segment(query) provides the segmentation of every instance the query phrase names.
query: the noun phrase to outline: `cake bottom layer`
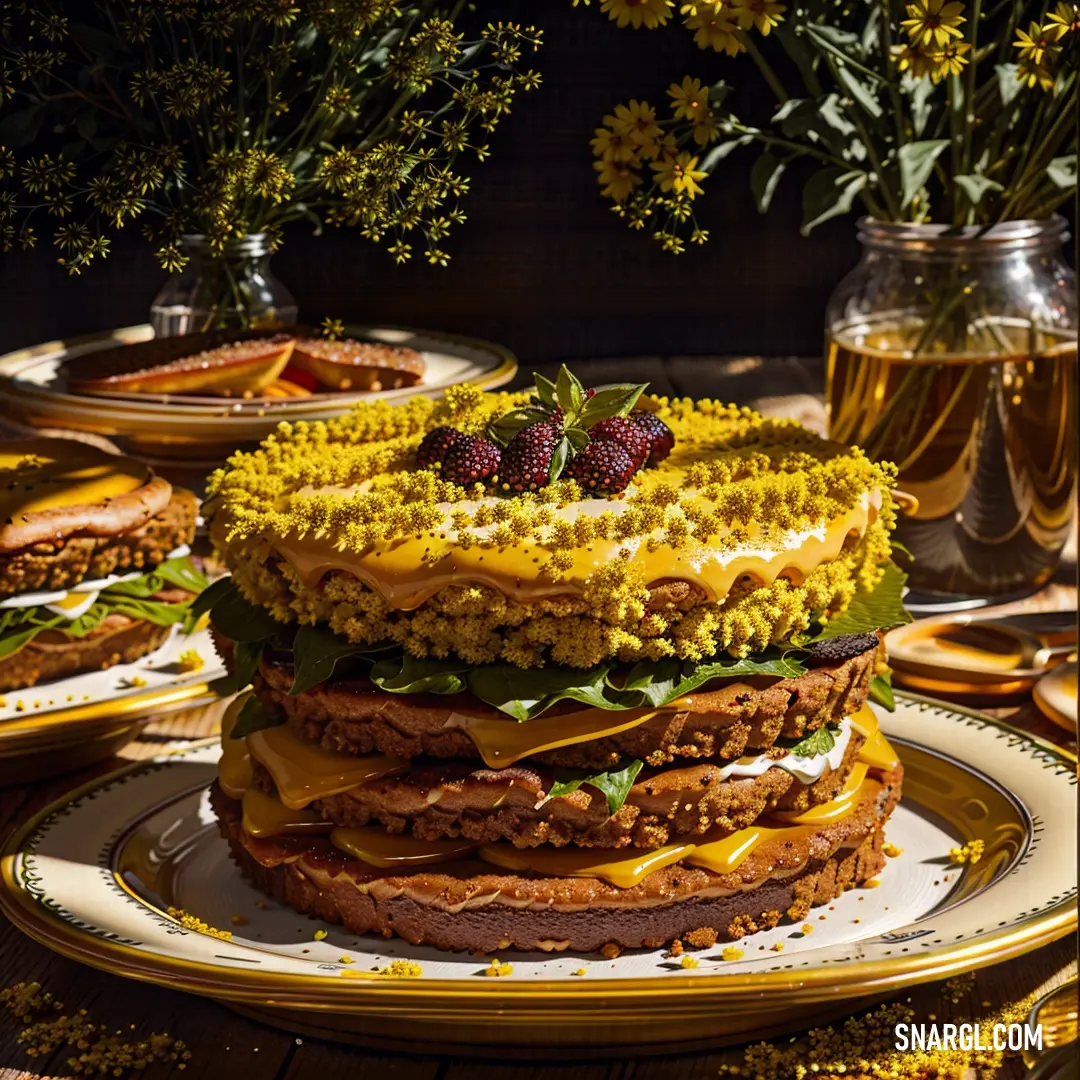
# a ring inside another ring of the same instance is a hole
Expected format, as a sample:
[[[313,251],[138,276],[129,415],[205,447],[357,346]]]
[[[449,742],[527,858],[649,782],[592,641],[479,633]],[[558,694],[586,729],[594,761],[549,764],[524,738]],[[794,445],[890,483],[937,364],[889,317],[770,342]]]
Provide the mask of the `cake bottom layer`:
[[[719,940],[735,940],[775,926],[783,919],[802,920],[811,909],[878,875],[885,863],[883,827],[899,797],[902,771],[897,769],[876,801],[860,807],[850,821],[825,827],[799,858],[785,859],[783,852],[760,850],[734,872],[722,875],[680,864],[652,873],[631,889],[620,889],[585,878],[572,879],[498,873],[473,861],[402,872],[380,871],[331,847],[324,839],[294,836],[270,842],[253,839],[241,827],[240,804],[213,787],[212,803],[237,865],[258,889],[300,912],[343,926],[351,933],[373,933],[448,950],[490,953],[508,949],[591,952],[662,946],[677,939],[696,947],[709,947]]]

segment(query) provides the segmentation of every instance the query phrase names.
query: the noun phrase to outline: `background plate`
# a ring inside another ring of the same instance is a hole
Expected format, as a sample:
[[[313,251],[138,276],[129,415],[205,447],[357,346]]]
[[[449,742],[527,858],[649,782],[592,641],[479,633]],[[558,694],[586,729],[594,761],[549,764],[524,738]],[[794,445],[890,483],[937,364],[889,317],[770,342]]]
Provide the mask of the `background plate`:
[[[1059,854],[1075,847],[1075,759],[1048,744],[984,717],[917,698],[901,698],[897,714],[882,716],[882,727],[900,750],[906,769],[903,801],[888,828],[889,839],[905,850],[884,869],[881,888],[853,891],[809,916],[810,934],[791,924],[744,940],[742,959],[725,962],[720,945],[699,954],[699,968],[687,971],[657,951],[632,951],[612,961],[593,956],[510,954],[512,977],[484,979],[485,959],[345,934],[333,927],[321,942],[312,937],[320,924],[264,899],[240,878],[216,834],[203,789],[214,774],[217,747],[209,746],[139,765],[87,785],[30,824],[5,847],[0,904],[17,926],[66,955],[126,975],[215,996],[283,1026],[416,1051],[426,1044],[444,1053],[467,1045],[471,1053],[508,1045],[554,1052],[671,1052],[750,1038],[852,1012],[856,1001],[898,993],[903,987],[1009,958],[1069,932],[1076,924],[1074,864]],[[186,929],[165,913],[171,904],[234,933],[230,942]],[[986,842],[986,854],[975,866],[950,864],[948,848],[976,837]],[[421,962],[422,978],[389,978],[374,971],[401,956]]]

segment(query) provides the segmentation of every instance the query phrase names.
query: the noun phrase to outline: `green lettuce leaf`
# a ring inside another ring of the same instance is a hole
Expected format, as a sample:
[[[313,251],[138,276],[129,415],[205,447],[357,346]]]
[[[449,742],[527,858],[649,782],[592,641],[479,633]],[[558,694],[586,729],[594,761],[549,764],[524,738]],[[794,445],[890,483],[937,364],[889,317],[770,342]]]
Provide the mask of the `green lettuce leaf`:
[[[297,629],[292,643],[294,671],[290,695],[297,695],[329,679],[333,674],[339,662],[349,658],[362,656],[369,651],[369,647],[350,643],[325,626],[304,624]]]
[[[605,697],[606,679],[611,667],[603,666],[585,670],[562,668],[520,669],[507,664],[478,666],[467,674],[467,687],[477,697],[520,721],[533,719],[559,701],[571,700],[602,709],[617,709],[626,707]]]
[[[0,659],[16,653],[37,635],[44,628],[32,626],[5,635],[0,638]]]
[[[233,661],[234,669],[232,677],[232,692],[238,692],[251,684],[260,664],[265,642],[235,642],[233,652]]]
[[[643,764],[641,760],[635,760],[622,768],[592,773],[580,770],[556,770],[556,779],[550,788],[544,802],[571,793],[586,784],[596,788],[605,796],[610,816],[614,815],[625,802]]]
[[[857,591],[847,609],[835,618],[829,620],[812,640],[819,641],[847,634],[856,634],[888,629],[911,622],[913,617],[903,608],[902,594],[908,576],[891,560],[886,564],[883,578],[871,592]]]
[[[257,731],[282,725],[286,722],[286,715],[269,709],[253,695],[245,701],[229,736],[234,739],[242,738]]]
[[[217,581],[193,603],[192,611],[198,615],[205,611],[210,611],[213,624],[223,634],[234,642],[266,641],[285,629],[285,625],[275,620],[268,611],[248,602],[229,578]],[[210,593],[214,595],[207,600]]]
[[[828,726],[824,726],[806,735],[798,741],[786,748],[791,754],[803,757],[810,757],[827,753],[835,747],[836,731]]]
[[[890,712],[896,712],[896,702],[892,684],[892,672],[887,670],[881,674],[873,676],[870,682],[869,693],[871,700],[880,705]]]
[[[125,596],[147,599],[168,588],[181,588],[193,593],[201,593],[208,585],[207,578],[195,566],[190,557],[167,560],[140,577],[110,585],[100,593],[102,597]]]
[[[442,695],[459,693],[466,688],[465,675],[469,668],[467,663],[459,660],[419,659],[406,653],[397,657],[378,660],[373,665],[369,677],[374,684],[385,690],[396,693],[433,693]]]
[[[158,601],[128,597],[107,597],[102,593],[102,603],[107,612],[116,612],[134,619],[142,619],[162,627],[184,622],[187,617],[189,609],[189,603],[171,604]]]

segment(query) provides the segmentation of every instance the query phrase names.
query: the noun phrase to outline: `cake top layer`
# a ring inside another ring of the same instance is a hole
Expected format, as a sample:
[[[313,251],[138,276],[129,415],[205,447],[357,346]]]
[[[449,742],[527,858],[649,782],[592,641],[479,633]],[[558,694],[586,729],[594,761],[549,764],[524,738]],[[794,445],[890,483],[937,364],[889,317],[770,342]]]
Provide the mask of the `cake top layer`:
[[[675,441],[667,460],[636,472],[624,492],[599,498],[578,480],[561,478],[534,491],[508,492],[492,485],[461,485],[417,464],[417,451],[425,434],[445,426],[478,436],[500,417],[528,404],[529,394],[486,393],[466,385],[451,389],[442,403],[419,397],[397,408],[381,403],[361,405],[345,417],[324,422],[285,424],[255,452],[237,454],[211,478],[210,492],[226,541],[326,539],[336,552],[363,555],[416,537],[434,540],[420,554],[426,563],[436,563],[449,548],[536,546],[546,573],[556,578],[569,568],[568,554],[598,540],[635,543],[633,547],[681,549],[703,544],[715,551],[766,545],[837,520],[891,488],[895,474],[890,466],[872,463],[861,451],[829,442],[789,420],[765,419],[748,409],[707,401],[644,399],[638,403],[669,426]]]

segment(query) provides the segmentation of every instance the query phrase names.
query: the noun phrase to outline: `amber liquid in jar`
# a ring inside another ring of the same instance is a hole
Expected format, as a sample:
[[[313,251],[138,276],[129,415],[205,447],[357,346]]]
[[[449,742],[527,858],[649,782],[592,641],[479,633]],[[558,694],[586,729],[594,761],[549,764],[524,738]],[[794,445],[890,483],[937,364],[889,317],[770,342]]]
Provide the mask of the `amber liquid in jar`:
[[[912,354],[920,327],[889,320],[835,329],[827,342],[827,400],[831,438],[864,447],[872,458],[894,461],[899,467],[899,489],[916,497],[920,505],[913,515],[901,514],[895,538],[916,556],[908,570],[912,587],[933,592],[990,596],[1036,587],[1051,578],[1070,529],[1076,489],[1076,418],[1077,344],[1075,336],[1050,335],[1009,319],[982,326],[979,339],[993,341],[993,352]]]

